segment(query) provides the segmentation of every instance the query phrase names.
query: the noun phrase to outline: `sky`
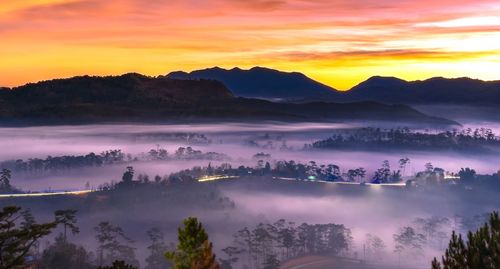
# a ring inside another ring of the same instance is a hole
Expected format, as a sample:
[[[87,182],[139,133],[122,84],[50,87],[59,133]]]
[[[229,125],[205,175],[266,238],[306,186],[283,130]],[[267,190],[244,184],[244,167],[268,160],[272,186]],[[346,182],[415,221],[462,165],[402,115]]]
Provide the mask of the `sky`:
[[[496,0],[240,0],[116,0],[112,1],[92,0],[0,0],[0,86],[17,86],[28,82],[86,74],[95,75],[114,75],[130,72],[137,72],[154,76],[177,70],[188,71],[216,66],[225,68],[262,66],[281,70],[302,72],[310,77],[340,90],[345,90],[374,75],[395,76],[409,80],[424,79],[435,76],[452,77],[466,76],[488,80],[500,79],[500,2]]]

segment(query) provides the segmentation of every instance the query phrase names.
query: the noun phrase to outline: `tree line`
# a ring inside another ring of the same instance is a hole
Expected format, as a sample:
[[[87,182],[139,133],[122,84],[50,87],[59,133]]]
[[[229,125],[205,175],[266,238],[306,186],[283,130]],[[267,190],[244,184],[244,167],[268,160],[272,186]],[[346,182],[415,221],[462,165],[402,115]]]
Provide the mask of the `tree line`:
[[[204,177],[213,175],[242,177],[261,176],[302,180],[334,181],[353,182],[368,182],[377,184],[382,183],[395,183],[400,182],[409,177],[407,170],[410,163],[410,159],[406,157],[400,159],[397,164],[397,168],[392,168],[390,162],[387,160],[382,161],[381,166],[370,175],[364,167],[353,168],[342,171],[340,166],[333,164],[319,164],[314,161],[303,163],[292,160],[288,161],[284,160],[272,161],[266,154],[260,153],[255,156],[268,158],[258,159],[255,166],[244,166],[242,165],[235,167],[228,163],[223,163],[217,166],[212,166],[210,162],[206,167],[197,166],[172,173],[165,178],[170,182],[194,182]],[[500,186],[497,179],[500,178],[500,171],[491,175],[478,175],[475,170],[467,167],[460,170],[455,173],[451,172],[446,172],[443,168],[435,167],[431,162],[424,164],[424,169],[412,175],[406,182],[408,186],[429,186],[441,184],[469,186],[478,185],[485,185]]]
[[[304,146],[305,149],[326,149],[330,148],[335,149],[382,149],[386,148],[397,149],[412,149],[416,150],[429,149],[476,150],[486,150],[486,146],[500,146],[500,136],[497,136],[491,129],[485,128],[480,128],[473,130],[469,128],[464,130],[459,131],[455,130],[436,133],[417,131],[412,131],[407,128],[397,129],[391,129],[371,128],[363,128],[338,131],[328,138],[323,140],[320,140]]]
[[[196,150],[191,147],[180,147],[176,149],[174,153],[169,153],[166,149],[159,147],[150,150],[146,153],[142,153],[135,156],[125,153],[121,149],[108,150],[97,154],[92,152],[85,155],[77,155],[49,156],[44,159],[36,158],[30,158],[26,160],[21,159],[6,161],[0,163],[0,168],[7,169],[11,171],[36,174],[88,167],[96,167],[119,164],[125,164],[140,161],[158,161],[181,160],[206,160],[221,161],[231,159],[226,155],[221,153],[211,152],[204,152]]]
[[[55,220],[43,223],[37,223],[30,211],[13,206],[3,208],[0,212],[0,269],[32,268],[49,269],[59,268],[86,269],[138,269],[140,265],[136,257],[136,248],[133,247],[134,241],[126,235],[122,228],[107,221],[100,222],[93,228],[97,245],[95,251],[89,251],[82,246],[72,242],[67,235],[67,229],[73,235],[79,233],[75,210],[59,210],[55,212]],[[146,232],[150,242],[148,247],[149,253],[145,260],[146,264],[145,269],[160,269],[171,268],[174,262],[176,268],[199,268],[210,269],[202,266],[193,267],[195,262],[205,262],[197,256],[203,249],[204,243],[209,239],[201,225],[195,217],[184,220],[185,229],[179,228],[179,244],[177,248],[172,244],[166,244],[163,233],[158,228],[152,228]],[[41,251],[40,240],[55,231],[59,226],[64,229]],[[202,242],[193,242],[193,237]],[[183,262],[187,267],[178,266]],[[199,228],[193,231],[193,226]],[[213,253],[211,258],[215,259]],[[200,239],[200,234],[204,235]]]
[[[282,261],[305,255],[337,255],[349,251],[352,243],[351,231],[343,225],[331,223],[325,224],[313,224],[303,223],[297,226],[292,222],[281,219],[273,223],[260,223],[253,228],[244,227],[233,236],[233,243],[222,250],[227,257],[219,260],[222,268],[232,268],[237,265],[245,265],[250,268],[277,269]]]
[[[304,223],[298,226],[294,223],[281,219],[273,223],[259,223],[253,228],[244,227],[234,235],[232,244],[221,250],[226,257],[217,259],[207,233],[200,222],[192,217],[183,220],[183,226],[178,229],[178,245],[166,243],[162,232],[156,227],[145,232],[150,241],[145,269],[173,268],[178,269],[212,269],[242,267],[249,268],[278,269],[282,261],[305,255],[338,256],[350,250],[352,242],[351,230],[340,224],[310,224]],[[54,220],[39,224],[30,212],[14,206],[7,206],[0,211],[0,269],[28,268],[123,269],[137,269],[140,265],[133,246],[134,241],[127,236],[122,228],[106,221],[100,222],[94,229],[97,247],[94,253],[68,240],[67,231],[73,234],[79,233],[75,210],[57,210],[54,215]],[[432,262],[432,269],[476,268],[495,269],[500,265],[500,221],[498,212],[493,212],[486,221],[476,230],[469,231],[466,240],[454,230],[445,253],[439,261],[436,257]],[[410,226],[402,227],[398,233],[394,234],[395,252],[407,263],[418,258],[427,240],[436,240],[436,236],[448,223],[447,218],[431,217],[426,219],[415,219],[416,229]],[[378,236],[368,234],[364,244],[370,256],[380,258],[386,248],[385,243]],[[64,229],[40,252],[40,240],[59,227]],[[448,236],[437,236],[443,239]]]

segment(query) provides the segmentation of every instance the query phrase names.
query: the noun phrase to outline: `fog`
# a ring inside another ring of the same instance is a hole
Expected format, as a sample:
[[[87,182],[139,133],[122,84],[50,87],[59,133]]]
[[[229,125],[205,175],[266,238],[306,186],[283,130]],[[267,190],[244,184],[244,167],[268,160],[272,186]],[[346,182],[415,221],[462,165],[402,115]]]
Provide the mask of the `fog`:
[[[74,208],[79,210],[78,216],[81,233],[73,239],[93,251],[96,247],[92,228],[100,221],[110,221],[123,227],[126,232],[133,240],[142,266],[147,253],[146,230],[156,226],[164,232],[168,241],[175,242],[176,228],[184,217],[196,216],[205,224],[218,256],[222,256],[221,249],[231,244],[233,234],[245,226],[251,227],[260,222],[272,223],[283,218],[300,225],[303,221],[311,224],[326,223],[343,224],[352,231],[353,244],[348,256],[361,258],[366,233],[378,235],[386,243],[386,254],[380,263],[395,266],[398,262],[394,251],[393,234],[419,217],[443,216],[453,219],[455,215],[468,216],[499,210],[500,198],[494,191],[476,190],[470,192],[442,190],[426,191],[410,191],[401,186],[341,186],[330,183],[236,179],[210,183],[201,183],[191,189],[173,187],[171,195],[161,201],[149,201],[147,193],[129,194],[130,204],[106,206],[83,200],[85,198],[63,196],[46,198],[0,199],[3,205],[12,203],[32,209],[39,218],[46,220],[55,209]],[[25,191],[70,190],[94,189],[102,184],[120,181],[126,166],[134,166],[136,177],[140,174],[167,176],[171,173],[197,166],[218,165],[228,162],[234,167],[241,165],[255,167],[259,158],[252,157],[258,153],[270,154],[266,161],[292,160],[304,163],[314,161],[319,164],[337,164],[343,173],[352,168],[365,167],[368,179],[385,159],[396,169],[401,158],[408,157],[411,161],[402,176],[404,180],[423,170],[426,162],[454,173],[466,166],[475,169],[478,174],[492,174],[500,170],[500,155],[495,147],[493,153],[432,150],[392,150],[384,148],[369,151],[355,150],[304,149],[304,144],[327,138],[335,131],[363,127],[362,123],[350,124],[330,124],[324,123],[290,124],[267,122],[246,124],[233,123],[184,125],[125,125],[121,124],[0,128],[0,161],[87,154],[91,152],[98,154],[107,150],[118,149],[139,159],[117,164],[53,171],[41,173],[13,172],[12,185]],[[153,149],[165,148],[172,156],[178,147],[189,147],[200,151],[226,154],[230,158],[226,160],[197,159],[193,160],[171,159],[159,161],[139,158]],[[402,265],[410,268],[428,268],[432,257],[441,255],[446,239],[440,247],[427,248],[419,261]],[[483,125],[476,123],[466,123],[463,127],[485,127],[500,131],[495,123]],[[215,192],[216,197],[206,198],[199,194]],[[447,236],[456,227],[456,223],[446,229]],[[220,202],[220,197],[227,197],[230,202]]]
[[[484,106],[482,107],[478,105],[466,106],[468,105],[415,105],[413,107],[422,112],[429,115],[433,115],[457,121],[463,124],[467,124],[488,123],[500,123],[500,115],[498,112],[498,107],[494,106]]]
[[[59,198],[47,198],[43,200],[17,200],[16,204],[33,210],[39,219],[47,219],[52,211],[61,208],[75,207],[79,210],[78,223],[81,228],[81,233],[69,238],[91,250],[96,250],[93,227],[100,221],[109,221],[122,227],[127,235],[133,239],[141,265],[147,254],[148,243],[145,231],[156,226],[164,232],[168,242],[176,242],[176,229],[184,218],[191,216],[197,216],[207,229],[218,257],[224,257],[221,249],[233,243],[232,235],[244,227],[253,227],[260,222],[273,223],[281,218],[295,222],[298,227],[303,221],[311,224],[322,223],[330,223],[343,224],[352,231],[353,243],[347,256],[362,258],[366,234],[370,233],[381,238],[387,247],[380,263],[388,267],[398,265],[398,258],[394,251],[393,235],[404,226],[416,226],[413,222],[418,217],[444,216],[452,221],[445,231],[447,238],[453,229],[458,230],[458,225],[452,220],[458,215],[469,217],[499,209],[500,199],[496,192],[466,193],[447,191],[415,191],[407,190],[403,187],[379,186],[346,186],[324,183],[265,180],[222,180],[215,183],[201,183],[198,188],[207,192],[214,188],[220,191],[221,195],[229,197],[235,206],[222,208],[211,205],[204,200],[174,202],[181,196],[189,196],[188,192],[195,190],[180,189],[174,190],[178,195],[171,198],[172,205],[146,200],[135,205],[131,203],[120,206],[98,208],[94,206],[88,208],[88,203],[78,204],[74,200],[64,201]],[[428,268],[431,258],[441,255],[448,239],[443,240],[440,247],[427,247],[419,259],[405,261],[400,268]],[[3,205],[8,201],[0,200]],[[140,197],[146,194],[136,194]]]
[[[453,192],[436,192],[420,193],[408,192],[403,188],[393,187],[371,186],[359,191],[351,191],[358,186],[346,186],[330,185],[326,183],[314,190],[289,192],[285,191],[248,191],[248,185],[243,190],[236,188],[229,188],[228,194],[244,212],[271,222],[278,216],[299,223],[305,222],[314,223],[341,223],[351,228],[354,239],[353,250],[362,256],[365,235],[369,233],[376,235],[383,239],[387,247],[387,255],[384,259],[385,264],[397,264],[397,256],[393,253],[394,247],[393,234],[397,233],[398,229],[405,226],[414,226],[413,221],[418,217],[444,216],[453,221],[444,231],[449,235],[452,229],[459,230],[453,219],[458,215],[469,216],[494,210],[498,210],[500,200],[497,193],[491,192],[475,193],[468,197]],[[439,256],[446,244],[448,239],[442,241],[438,248],[427,248],[420,262],[410,262],[407,266],[419,265],[423,268],[428,268],[430,259],[435,256]],[[485,195],[487,199],[482,199],[474,195]]]
[[[397,167],[399,158],[408,157],[411,161],[403,176],[407,176],[419,171],[429,162],[448,171],[455,172],[464,167],[472,167],[479,173],[491,174],[499,170],[500,164],[500,154],[489,154],[469,152],[465,153],[438,150],[429,151],[390,150],[382,148],[378,151],[326,150],[303,150],[304,145],[322,139],[328,138],[334,131],[360,127],[360,124],[297,123],[291,124],[269,122],[261,124],[245,124],[237,123],[182,125],[97,125],[32,127],[18,128],[0,128],[0,160],[10,160],[53,157],[67,155],[83,155],[93,152],[97,154],[107,150],[120,149],[126,154],[137,156],[159,147],[164,148],[171,154],[179,147],[190,146],[200,151],[223,153],[231,158],[227,161],[234,166],[243,165],[253,166],[257,161],[251,157],[260,152],[272,155],[270,160],[293,160],[305,163],[312,161],[322,164],[337,164],[343,172],[353,168],[364,167],[370,173],[379,167],[383,160],[389,160],[393,167]],[[205,160],[178,161],[172,160],[159,162],[147,162],[141,161],[119,165],[66,170],[48,174],[14,174],[15,185],[22,189],[34,191],[50,190],[69,190],[82,189],[87,182],[94,187],[107,182],[114,178],[129,165],[133,166],[138,174],[144,173],[163,176],[178,170],[220,162]],[[476,125],[469,124],[463,127],[485,127],[499,129],[498,124]],[[205,140],[193,139],[196,134],[203,135]],[[249,141],[255,142],[259,145],[249,145]]]

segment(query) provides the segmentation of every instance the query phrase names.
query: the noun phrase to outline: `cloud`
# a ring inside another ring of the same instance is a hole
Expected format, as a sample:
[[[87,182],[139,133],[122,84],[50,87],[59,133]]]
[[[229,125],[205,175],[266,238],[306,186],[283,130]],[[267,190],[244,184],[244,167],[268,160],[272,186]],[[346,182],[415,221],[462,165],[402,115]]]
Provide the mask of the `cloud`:
[[[459,59],[475,59],[491,55],[496,51],[464,52],[451,52],[443,51],[421,50],[415,49],[411,50],[395,49],[393,50],[369,50],[347,51],[317,52],[310,52],[294,51],[276,54],[274,55],[268,55],[265,57],[274,57],[283,58],[290,61],[327,61],[331,62],[338,61],[352,61],[352,65],[360,65],[360,61],[367,62],[377,62],[381,60],[404,61],[445,61]]]
[[[271,11],[279,9],[280,7],[284,7],[287,3],[287,1],[281,0],[256,0],[252,1],[240,0],[230,0],[226,2],[230,4],[232,3],[236,3],[235,4],[244,8],[247,8],[251,10],[262,11]]]
[[[434,22],[429,22],[419,23],[415,25],[418,27],[431,27],[454,28],[478,27],[488,27],[495,26],[500,27],[500,17],[490,16],[481,16],[479,17],[468,17],[455,19],[451,20]]]
[[[493,0],[424,0],[420,1],[372,0],[349,1],[341,0],[258,0],[254,1],[234,0],[187,1],[175,0],[123,0],[109,1],[87,0],[29,0],[23,1],[5,0],[0,8],[0,31],[3,41],[0,45],[0,72],[21,72],[12,70],[12,64],[29,66],[38,70],[48,69],[52,63],[44,62],[47,56],[60,59],[59,72],[80,74],[95,69],[104,74],[110,62],[126,66],[121,67],[115,66],[107,71],[114,74],[120,70],[135,71],[142,70],[149,74],[167,72],[169,68],[180,69],[179,60],[190,67],[202,67],[216,65],[236,66],[240,65],[261,64],[285,68],[293,66],[295,62],[324,62],[319,66],[296,66],[297,70],[313,75],[332,71],[334,61],[336,68],[355,64],[352,60],[368,64],[384,64],[388,60],[392,61],[429,63],[433,61],[464,62],[500,53],[500,46],[498,42],[500,4]],[[21,77],[27,82],[41,77],[42,73],[15,73],[16,80],[1,77],[0,84],[9,85],[18,84]],[[85,69],[71,65],[65,61],[87,62]],[[130,55],[130,65],[123,59],[121,55]],[[170,55],[171,62],[164,55]]]

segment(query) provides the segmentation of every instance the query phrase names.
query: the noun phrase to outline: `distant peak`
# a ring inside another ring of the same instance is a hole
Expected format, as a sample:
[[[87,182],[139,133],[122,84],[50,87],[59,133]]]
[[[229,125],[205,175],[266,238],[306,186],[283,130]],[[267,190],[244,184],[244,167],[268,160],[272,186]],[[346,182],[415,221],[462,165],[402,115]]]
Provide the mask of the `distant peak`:
[[[288,100],[299,99],[323,98],[325,96],[330,96],[335,90],[335,89],[314,80],[301,73],[295,72],[282,71],[270,68],[259,66],[255,66],[248,69],[243,69],[239,67],[233,67],[229,69],[224,69],[216,66],[214,67],[192,71],[186,74],[174,72],[170,73],[167,77],[183,79],[189,79],[198,78],[218,80],[228,87],[236,96],[245,97],[273,98],[280,98]]]
[[[167,76],[172,75],[188,75],[188,73],[184,71],[174,71],[170,72]]]
[[[131,73],[126,73],[119,76],[120,77],[133,77],[136,78],[134,77],[144,78],[148,76],[135,72],[129,72]]]
[[[277,71],[277,70],[265,67],[257,66],[251,68],[248,70],[270,70]]]
[[[185,72],[189,74],[196,72],[209,71],[229,71],[228,69],[222,68],[218,66],[213,66],[215,67],[211,67],[202,69],[194,70],[190,72]]]
[[[397,81],[406,82],[405,80],[392,76],[380,76],[376,75],[378,76],[373,76],[366,80],[365,82],[370,81]]]
[[[478,79],[474,79],[469,77],[464,77],[448,78],[440,76],[436,77],[433,77],[422,81],[430,81],[428,82],[435,81],[474,81],[485,82],[483,81]]]

